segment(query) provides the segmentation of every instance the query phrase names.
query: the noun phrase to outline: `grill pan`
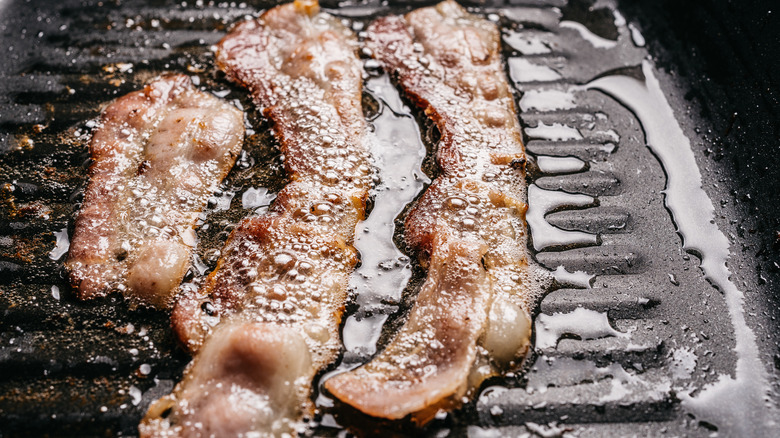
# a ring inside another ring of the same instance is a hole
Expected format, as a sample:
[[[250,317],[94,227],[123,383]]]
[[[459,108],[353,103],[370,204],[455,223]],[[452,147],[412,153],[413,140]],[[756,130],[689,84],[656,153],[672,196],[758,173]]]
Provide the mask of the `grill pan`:
[[[536,345],[522,372],[489,382],[477,399],[456,412],[441,416],[422,432],[431,436],[587,436],[732,435],[734,429],[684,405],[686,390],[695,395],[724,375],[736,375],[735,331],[725,295],[706,280],[697,254],[690,254],[664,201],[668,176],[648,143],[640,117],[613,97],[585,85],[596,78],[619,75],[647,80],[648,70],[658,82],[668,106],[688,140],[702,176],[702,186],[715,207],[715,224],[730,241],[732,282],[745,294],[744,312],[771,384],[770,402],[777,402],[780,333],[777,329],[780,233],[777,148],[780,138],[777,16],[755,1],[739,6],[716,1],[623,3],[551,0],[511,0],[471,4],[480,13],[497,13],[504,32],[509,77],[516,88],[528,150],[536,160],[528,179],[541,193],[561,201],[544,211],[532,234],[536,260],[551,271],[586,272],[578,276],[561,276],[537,308]],[[198,85],[244,107],[251,130],[239,161],[207,208],[195,265],[185,280],[195,282],[214,267],[218,251],[234,225],[253,209],[243,208],[242,198],[250,187],[273,194],[286,184],[280,156],[266,122],[255,112],[244,91],[227,82],[215,68],[209,46],[220,40],[231,23],[271,6],[274,2],[61,1],[57,2],[5,0],[0,5],[0,300],[0,436],[132,436],[148,404],[171,390],[189,359],[175,344],[166,313],[129,308],[118,295],[86,304],[75,299],[62,272],[63,253],[86,183],[89,133],[102,106],[164,72],[188,72]],[[368,422],[350,433],[342,428],[345,416],[323,395],[318,396],[321,414],[309,433],[318,436],[379,434],[418,435],[419,431]],[[370,1],[322,5],[353,22],[365,23],[378,14],[403,12],[431,2],[382,3]],[[352,296],[351,319],[386,314],[391,328],[401,322],[423,274],[413,265],[412,281],[399,303],[386,303],[367,310]],[[551,89],[573,96],[571,104],[542,109],[530,98]],[[388,96],[369,88],[364,98],[369,118],[389,111]],[[577,157],[586,164],[579,171],[550,171],[548,157]],[[430,150],[436,138],[421,115],[402,107],[403,117],[416,118],[423,134],[417,141]],[[540,245],[545,227],[576,233],[583,239]],[[366,360],[371,354],[346,350],[341,368]],[[588,326],[560,329],[561,314]],[[431,176],[436,172],[428,158],[422,168]]]

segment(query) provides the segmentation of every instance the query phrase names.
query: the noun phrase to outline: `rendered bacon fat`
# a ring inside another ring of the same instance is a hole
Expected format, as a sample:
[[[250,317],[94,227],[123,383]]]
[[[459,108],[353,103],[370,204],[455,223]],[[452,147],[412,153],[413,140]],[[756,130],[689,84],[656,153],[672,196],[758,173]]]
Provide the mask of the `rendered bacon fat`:
[[[370,136],[361,108],[362,65],[356,55],[355,36],[334,17],[319,12],[316,2],[298,1],[268,10],[259,19],[241,23],[220,42],[216,60],[229,77],[246,86],[265,115],[273,122],[290,179],[267,214],[243,220],[229,238],[217,267],[201,289],[180,301],[173,314],[174,327],[184,345],[197,354],[184,378],[171,395],[154,404],[141,427],[142,435],[231,436],[242,434],[272,436],[291,432],[301,418],[312,412],[311,385],[316,373],[336,358],[340,348],[338,329],[346,298],[348,278],[357,261],[353,241],[357,222],[363,218],[372,173],[368,155]],[[242,413],[237,420],[231,412],[239,404]],[[160,413],[171,410],[165,419]]]
[[[519,363],[528,346],[531,330],[529,310],[533,301],[532,274],[526,254],[525,208],[525,155],[514,105],[499,56],[500,40],[496,25],[466,12],[452,0],[417,10],[403,17],[391,16],[378,19],[368,28],[368,46],[385,69],[394,76],[410,98],[435,122],[442,135],[436,156],[443,174],[433,182],[408,215],[405,226],[407,243],[418,251],[429,273],[405,325],[383,352],[361,367],[329,379],[324,385],[336,398],[371,416],[392,419],[410,417],[419,424],[429,421],[438,410],[459,406],[464,396],[470,396],[483,380]]]
[[[213,96],[195,89],[186,75],[172,75],[155,80],[143,89],[120,98],[106,108],[90,144],[91,156],[94,162],[90,169],[90,182],[76,223],[66,267],[78,296],[83,299],[99,297],[117,289],[136,303],[166,308],[189,266],[190,254],[195,244],[194,225],[206,202],[233,165],[241,148],[244,132],[242,112]]]

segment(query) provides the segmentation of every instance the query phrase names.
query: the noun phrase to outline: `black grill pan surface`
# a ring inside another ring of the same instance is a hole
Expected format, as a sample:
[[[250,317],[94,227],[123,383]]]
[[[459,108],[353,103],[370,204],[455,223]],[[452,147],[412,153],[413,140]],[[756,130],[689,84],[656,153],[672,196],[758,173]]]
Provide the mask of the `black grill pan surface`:
[[[780,234],[778,61],[778,14],[757,1],[740,6],[725,1],[645,2],[509,0],[467,4],[501,24],[508,76],[514,87],[531,162],[531,249],[538,264],[555,273],[556,283],[540,301],[535,318],[535,347],[521,371],[487,383],[474,401],[420,431],[360,421],[361,429],[344,430],[352,414],[340,412],[326,396],[318,395],[320,415],[307,434],[314,436],[378,435],[478,436],[761,436],[776,417],[780,333],[777,329]],[[189,359],[175,344],[166,313],[129,307],[119,296],[84,303],[74,299],[61,268],[68,239],[87,181],[89,135],[100,110],[111,101],[165,72],[187,72],[202,89],[217,93],[246,110],[250,131],[240,160],[207,208],[194,265],[185,281],[197,283],[215,264],[218,251],[237,221],[257,208],[244,208],[243,197],[251,189],[272,195],[287,183],[269,126],[255,110],[243,90],[227,82],[215,68],[210,46],[219,41],[232,23],[274,5],[270,2],[196,2],[63,0],[58,2],[6,0],[0,3],[0,367],[0,436],[132,436],[148,404],[171,390]],[[656,114],[668,113],[689,143],[687,151],[701,173],[701,188],[714,208],[713,223],[728,242],[730,280],[744,299],[736,311],[723,284],[709,282],[701,266],[701,253],[690,249],[676,213],[668,208],[670,171],[652,142],[646,116],[597,83],[615,77],[658,86]],[[701,399],[723,379],[740,378],[738,340],[747,327],[764,375],[751,380],[766,383],[749,394],[721,401],[739,414],[741,404],[760,399],[760,408],[743,420],[720,415]],[[392,103],[394,92],[368,85],[364,101],[372,124],[391,117],[416,121],[422,135],[413,132],[413,143],[430,152],[421,169],[435,177],[430,155],[436,135],[416,110]],[[367,2],[322,3],[330,12],[343,16],[358,31],[376,15],[403,12],[432,2]],[[424,273],[410,261],[413,275],[402,300],[366,308],[354,292],[348,310],[353,320],[384,313],[391,328],[401,322]],[[371,352],[347,350],[340,368],[368,360]],[[387,79],[367,60],[369,83]],[[734,312],[744,314],[745,328],[735,324]],[[380,349],[392,331],[387,329],[379,338]]]

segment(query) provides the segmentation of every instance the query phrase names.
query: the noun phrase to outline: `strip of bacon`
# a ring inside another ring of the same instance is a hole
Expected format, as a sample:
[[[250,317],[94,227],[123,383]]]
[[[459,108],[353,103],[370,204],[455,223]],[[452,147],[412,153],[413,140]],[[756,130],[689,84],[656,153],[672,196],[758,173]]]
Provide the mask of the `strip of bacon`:
[[[172,297],[189,266],[190,255],[195,243],[194,225],[207,200],[234,164],[244,137],[243,115],[239,110],[212,95],[195,89],[186,75],[171,75],[153,81],[142,90],[131,93],[115,101],[104,110],[90,145],[91,156],[94,161],[90,169],[90,180],[82,207],[77,219],[66,265],[72,284],[81,300],[99,297],[118,289],[134,303],[163,308],[170,305]]]
[[[341,347],[338,330],[346,299],[348,279],[358,259],[352,244],[357,222],[363,218],[372,174],[368,153],[371,136],[361,108],[362,65],[356,54],[356,37],[335,18],[319,11],[316,1],[297,1],[270,9],[258,19],[240,23],[218,45],[217,62],[230,78],[246,86],[265,115],[272,121],[283,152],[286,169],[292,181],[280,193],[267,214],[244,219],[231,234],[216,268],[199,291],[184,297],[173,311],[173,326],[184,346],[197,355],[172,394],[153,405],[141,426],[142,435],[229,436],[240,432],[262,436],[290,433],[302,418],[314,413],[310,397],[314,376],[337,357]],[[238,406],[248,416],[236,421],[233,409]]]
[[[409,98],[435,122],[441,134],[436,158],[443,174],[433,182],[408,215],[405,226],[407,243],[418,251],[424,264],[428,264],[428,275],[404,327],[378,356],[359,368],[325,381],[325,388],[339,400],[371,416],[389,419],[409,417],[420,425],[430,420],[439,410],[457,407],[487,378],[518,365],[530,344],[531,324],[529,312],[534,299],[533,275],[526,253],[525,202],[525,155],[513,100],[501,62],[499,32],[494,24],[468,13],[453,1],[449,0],[432,7],[415,10],[404,17],[391,16],[378,19],[368,28],[368,46],[385,69],[395,76]]]
[[[297,422],[302,413],[301,401],[309,397],[309,386],[305,381],[311,373],[312,365],[306,341],[294,330],[274,324],[264,324],[235,321],[221,324],[186,370],[185,375],[172,394],[153,403],[139,428],[141,437],[229,437],[252,436],[265,437],[284,436],[299,427]]]

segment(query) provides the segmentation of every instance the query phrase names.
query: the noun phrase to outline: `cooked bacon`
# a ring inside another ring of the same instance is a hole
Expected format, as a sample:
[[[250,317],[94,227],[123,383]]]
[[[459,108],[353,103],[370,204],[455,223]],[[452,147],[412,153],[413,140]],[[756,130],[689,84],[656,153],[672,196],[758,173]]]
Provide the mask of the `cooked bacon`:
[[[215,322],[200,309],[206,307],[219,318],[232,314],[247,313],[252,319],[297,320],[310,321],[313,314],[323,314],[323,327],[338,326],[339,314],[344,302],[347,278],[357,260],[352,243],[357,222],[363,218],[371,177],[368,149],[370,137],[361,107],[362,67],[356,55],[357,44],[353,34],[335,18],[319,11],[316,1],[298,1],[268,10],[259,19],[242,22],[220,43],[217,58],[219,66],[233,79],[246,86],[257,104],[272,122],[284,156],[285,165],[292,182],[281,191],[268,214],[246,219],[232,233],[217,267],[198,294],[192,294],[194,304],[177,306],[174,312],[174,324],[183,344],[195,352]],[[299,306],[305,315],[297,317],[297,311],[290,311],[291,297],[300,294]],[[278,312],[268,312],[264,306],[285,301],[290,301]],[[339,338],[329,335],[336,344]]]
[[[340,375],[326,383],[328,389],[337,395],[350,394],[349,403],[370,415],[392,419],[403,418],[396,412],[414,412],[430,418],[441,408],[447,408],[448,404],[437,403],[441,399],[447,399],[452,393],[464,394],[468,383],[462,376],[462,369],[469,370],[477,355],[475,340],[483,330],[491,282],[480,262],[487,249],[483,242],[461,239],[437,239],[437,249],[432,256],[427,279],[412,310],[408,321],[394,339],[380,355],[353,373]]]
[[[186,75],[171,75],[153,81],[142,90],[131,93],[115,101],[105,109],[89,147],[94,164],[90,167],[90,182],[76,223],[66,267],[77,294],[82,300],[103,296],[118,289],[135,303],[166,308],[189,266],[190,254],[195,244],[194,225],[206,202],[233,165],[242,145],[244,130],[242,112],[213,96],[197,90]]]
[[[184,378],[173,394],[164,397],[153,404],[140,428],[141,436],[169,437],[178,436],[228,437],[249,436],[279,436],[297,428],[295,422],[304,412],[299,400],[308,398],[308,387],[296,380],[313,378],[313,370],[306,343],[297,331],[274,324],[237,322],[221,324],[186,371]],[[262,431],[264,434],[248,435],[248,431]]]
[[[265,115],[273,122],[291,182],[282,190],[268,213],[243,220],[231,234],[216,268],[200,290],[184,297],[173,311],[173,324],[181,342],[197,356],[173,394],[153,407],[142,424],[142,435],[160,434],[234,436],[238,431],[266,436],[290,432],[301,418],[314,412],[309,398],[314,376],[337,357],[341,346],[338,329],[346,301],[348,278],[358,260],[353,244],[356,223],[363,218],[372,174],[368,153],[371,137],[361,109],[362,66],[356,55],[357,44],[354,35],[332,16],[320,12],[316,1],[298,1],[268,10],[258,19],[241,23],[218,44],[217,62],[230,78],[246,86]],[[204,416],[227,410],[223,400],[250,405],[241,407],[242,412],[263,412],[261,417],[232,422],[228,415],[219,413],[205,421]],[[267,373],[282,376],[288,386],[264,377]],[[263,360],[278,348],[285,359]],[[241,397],[227,389],[238,378]],[[250,369],[264,361],[262,374]],[[159,412],[169,409],[171,413],[163,419]]]
[[[436,158],[443,174],[430,186],[408,215],[405,225],[407,243],[418,251],[424,265],[428,266],[427,278],[403,328],[380,354],[359,368],[326,380],[325,388],[339,400],[371,416],[392,419],[408,417],[421,424],[431,420],[438,410],[457,407],[487,378],[518,365],[530,343],[531,326],[529,312],[533,300],[532,275],[526,254],[525,199],[525,155],[513,100],[499,56],[500,41],[497,26],[465,11],[453,1],[449,0],[432,7],[415,10],[404,17],[391,16],[378,19],[368,28],[368,46],[385,69],[395,76],[409,98],[435,122],[441,134]]]

